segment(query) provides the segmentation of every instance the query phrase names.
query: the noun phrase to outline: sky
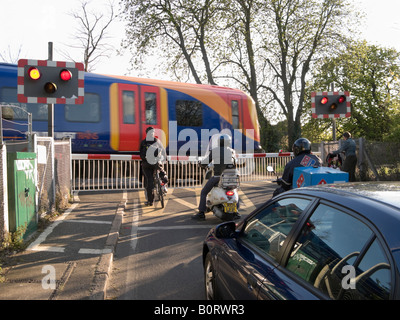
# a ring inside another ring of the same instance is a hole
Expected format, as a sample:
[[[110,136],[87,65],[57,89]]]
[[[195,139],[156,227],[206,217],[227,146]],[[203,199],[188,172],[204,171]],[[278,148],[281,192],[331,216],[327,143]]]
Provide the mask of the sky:
[[[59,53],[74,43],[73,38],[74,32],[77,22],[69,13],[80,8],[81,0],[0,0],[1,15],[0,24],[0,54],[7,57],[11,55],[8,59],[25,58],[44,60],[48,59],[48,42],[53,42],[53,60],[65,62],[66,58]],[[400,51],[400,0],[353,0],[354,5],[361,8],[366,15],[364,23],[359,25],[362,32],[362,37],[370,43],[387,47],[392,47]],[[130,55],[119,56],[114,52],[110,58],[106,58],[96,65],[94,72],[106,74],[126,75],[139,76],[129,71],[129,65]],[[121,49],[120,44],[125,35],[123,23],[117,20],[111,26],[109,30],[109,42],[116,50]],[[106,12],[110,0],[92,0],[89,4],[89,8]],[[114,1],[117,7],[118,12],[118,1]],[[18,52],[21,47],[21,52],[18,57]]]

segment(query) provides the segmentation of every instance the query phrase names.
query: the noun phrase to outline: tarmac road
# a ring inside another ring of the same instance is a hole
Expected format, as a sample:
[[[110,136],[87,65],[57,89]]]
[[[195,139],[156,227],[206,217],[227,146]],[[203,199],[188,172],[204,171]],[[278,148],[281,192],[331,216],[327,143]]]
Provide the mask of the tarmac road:
[[[144,191],[113,191],[79,192],[72,207],[38,235],[25,251],[13,255],[1,262],[0,287],[0,300],[132,300],[197,300],[204,299],[201,254],[202,242],[210,228],[220,223],[220,220],[208,213],[206,221],[202,222],[193,221],[190,217],[196,212],[198,199],[201,189],[171,189],[168,194],[165,209],[144,206]],[[270,198],[276,185],[265,181],[253,183],[242,183],[240,193],[242,218],[253,211],[256,207]]]
[[[114,257],[112,274],[107,289],[107,299],[130,300],[204,300],[202,256],[202,243],[210,228],[222,222],[210,213],[206,214],[206,221],[198,222],[190,218],[196,212],[201,188],[171,189],[164,209],[144,206],[145,199],[143,191],[128,193],[128,200]],[[242,183],[240,193],[242,219],[258,206],[270,198],[275,188],[275,184],[263,182],[261,183]]]

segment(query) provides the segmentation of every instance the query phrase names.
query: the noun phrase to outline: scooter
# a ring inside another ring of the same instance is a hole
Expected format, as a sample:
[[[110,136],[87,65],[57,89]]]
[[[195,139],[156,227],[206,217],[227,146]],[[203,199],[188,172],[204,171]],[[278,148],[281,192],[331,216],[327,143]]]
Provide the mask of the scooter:
[[[233,168],[226,168],[221,175],[218,185],[213,188],[207,196],[206,207],[207,205],[207,212],[212,211],[215,216],[224,221],[231,221],[237,216],[238,210],[237,206],[239,201],[238,190],[239,185],[240,187],[240,178],[239,171]],[[203,185],[205,185],[212,175],[212,169],[213,165],[209,163],[208,168]]]

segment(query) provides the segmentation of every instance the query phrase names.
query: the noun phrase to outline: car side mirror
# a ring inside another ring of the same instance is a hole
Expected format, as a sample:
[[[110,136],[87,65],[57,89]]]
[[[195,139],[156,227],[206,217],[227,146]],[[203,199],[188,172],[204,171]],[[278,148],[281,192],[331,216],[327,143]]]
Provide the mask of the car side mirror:
[[[229,222],[223,223],[217,226],[216,229],[215,233],[217,238],[224,239],[232,239],[236,237],[236,223],[231,221],[232,222]]]

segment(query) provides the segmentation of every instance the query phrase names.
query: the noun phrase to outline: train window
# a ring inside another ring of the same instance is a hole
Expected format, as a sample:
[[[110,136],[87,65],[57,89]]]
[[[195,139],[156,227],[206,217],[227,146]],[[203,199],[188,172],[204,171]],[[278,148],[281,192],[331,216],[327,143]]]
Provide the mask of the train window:
[[[123,107],[123,123],[126,124],[135,124],[135,92],[131,91],[123,91],[122,93]]]
[[[233,100],[231,101],[232,113],[232,123],[233,129],[239,129],[239,104],[237,100]]]
[[[198,101],[182,100],[176,100],[176,120],[178,125],[183,126],[189,126],[198,127],[203,125],[203,116],[202,103]]]
[[[145,92],[145,110],[146,124],[151,125],[156,125],[157,123],[157,107],[156,109],[157,104],[156,97],[156,93],[149,92]]]
[[[47,104],[41,104],[31,103],[27,104],[23,103],[19,103],[17,97],[17,89],[13,88],[3,87],[0,92],[0,104],[3,105],[3,118],[10,120],[27,120],[28,118],[27,113],[31,113],[33,121],[38,121],[42,120],[47,121],[48,117],[48,108]]]
[[[67,121],[74,122],[88,122],[95,123],[100,121],[100,116],[101,110],[100,99],[99,95],[92,93],[86,93],[84,99],[84,103],[76,105],[69,104],[65,105],[65,117]]]

